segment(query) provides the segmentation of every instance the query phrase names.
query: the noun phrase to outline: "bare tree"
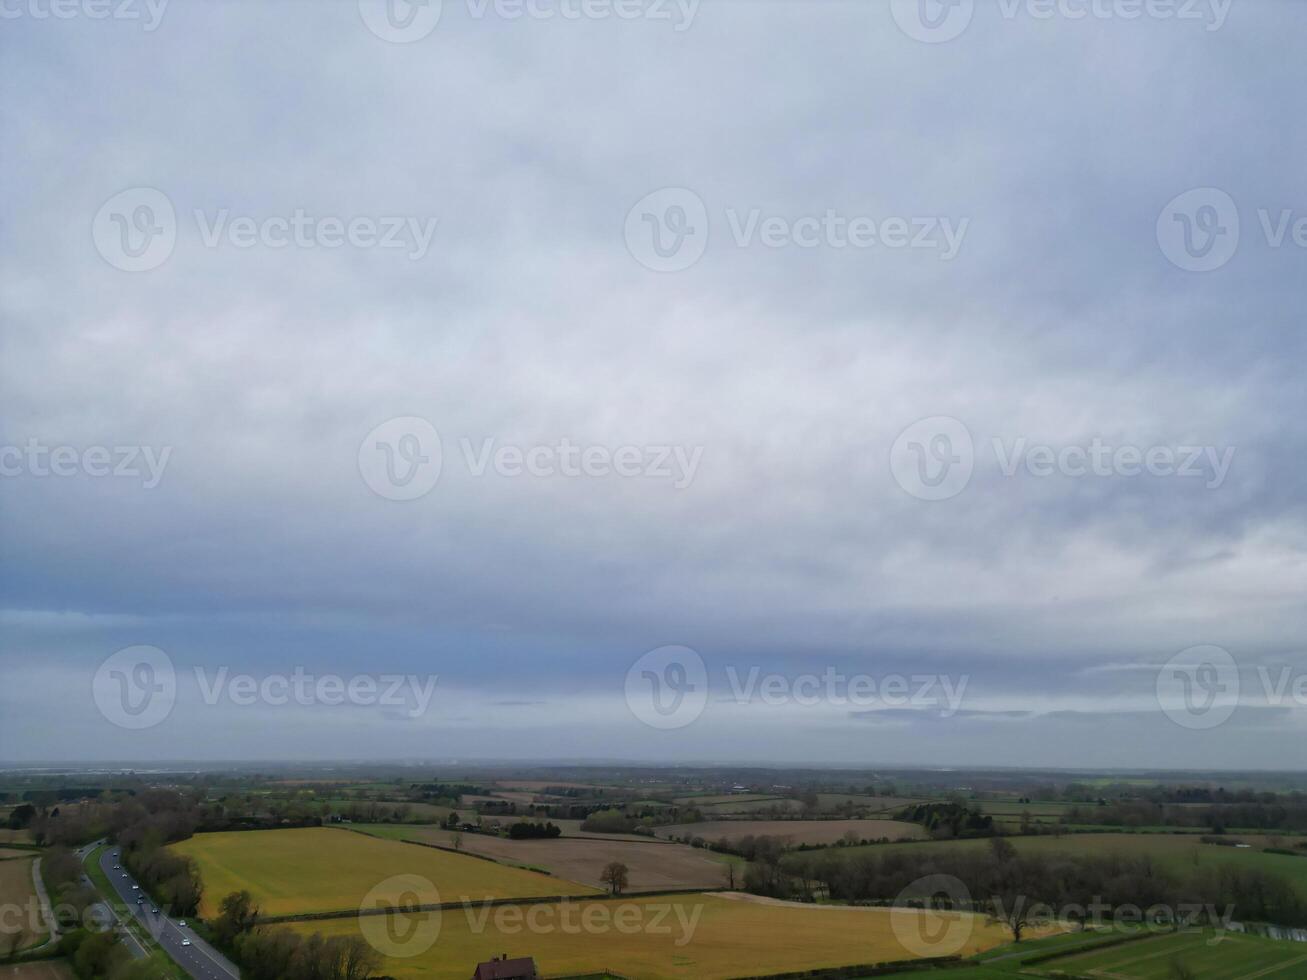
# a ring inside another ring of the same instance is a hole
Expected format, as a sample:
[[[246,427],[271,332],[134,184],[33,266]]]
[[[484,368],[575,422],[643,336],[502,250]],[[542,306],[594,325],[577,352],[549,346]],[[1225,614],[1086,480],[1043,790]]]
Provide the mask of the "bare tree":
[[[629,875],[629,869],[624,863],[614,861],[606,865],[600,877],[602,883],[609,887],[613,895],[620,895],[628,885]]]

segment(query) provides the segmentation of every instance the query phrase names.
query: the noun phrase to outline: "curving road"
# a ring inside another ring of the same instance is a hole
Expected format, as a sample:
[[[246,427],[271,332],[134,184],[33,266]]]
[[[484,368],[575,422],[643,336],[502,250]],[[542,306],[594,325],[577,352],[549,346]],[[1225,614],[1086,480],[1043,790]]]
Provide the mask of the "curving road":
[[[101,853],[100,865],[111,885],[134,916],[145,925],[151,936],[186,973],[195,980],[239,980],[240,970],[215,949],[188,929],[179,924],[182,920],[168,917],[164,912],[154,913],[150,909],[157,907],[142,890],[133,890],[132,886],[137,883],[123,869],[115,870],[117,847],[108,847]],[[143,895],[146,901],[138,904],[136,898]]]

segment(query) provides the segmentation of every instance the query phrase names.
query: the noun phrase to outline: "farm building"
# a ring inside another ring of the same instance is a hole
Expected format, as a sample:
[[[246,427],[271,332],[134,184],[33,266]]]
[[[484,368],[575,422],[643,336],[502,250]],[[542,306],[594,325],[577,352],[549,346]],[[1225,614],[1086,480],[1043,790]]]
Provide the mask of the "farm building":
[[[472,980],[538,980],[539,976],[533,958],[525,957],[509,959],[506,953],[502,956],[480,964],[476,968]]]

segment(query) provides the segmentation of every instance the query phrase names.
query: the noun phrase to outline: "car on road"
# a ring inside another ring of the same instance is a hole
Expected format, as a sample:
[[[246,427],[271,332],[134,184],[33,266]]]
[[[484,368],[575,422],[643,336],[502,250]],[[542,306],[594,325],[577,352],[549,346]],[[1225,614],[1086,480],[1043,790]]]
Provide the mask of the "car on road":
[[[135,891],[139,890],[139,885],[133,884],[131,887],[133,891]]]
[[[114,865],[113,866],[114,870],[118,870],[120,869],[120,865],[116,864]]]
[[[191,941],[188,939],[183,939],[182,946],[188,947],[192,945]]]
[[[160,910],[157,908],[152,908],[151,911],[152,914],[159,914]]]

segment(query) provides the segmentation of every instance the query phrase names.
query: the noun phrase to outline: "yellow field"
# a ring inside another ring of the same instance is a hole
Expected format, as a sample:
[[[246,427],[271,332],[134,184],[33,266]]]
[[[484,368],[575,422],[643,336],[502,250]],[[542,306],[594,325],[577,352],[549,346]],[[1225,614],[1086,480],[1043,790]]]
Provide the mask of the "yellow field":
[[[593,973],[609,969],[633,980],[717,980],[744,975],[913,959],[922,954],[902,945],[891,922],[916,934],[942,934],[948,926],[960,927],[965,941],[958,952],[966,955],[1011,941],[1007,933],[980,916],[871,908],[797,906],[707,895],[668,897],[448,910],[423,917],[399,917],[389,929],[380,917],[320,920],[293,924],[297,932],[342,935],[363,933],[385,953],[417,951],[431,931],[425,922],[438,914],[440,927],[433,946],[412,956],[387,955],[382,970],[400,980],[419,977],[434,980],[466,980],[477,963],[496,955],[533,956],[543,976]]]
[[[39,916],[32,875],[33,859],[0,860],[0,907],[12,910],[6,922],[0,924],[0,928],[22,931],[16,949],[22,949],[35,944],[46,936],[43,920]],[[0,934],[0,948],[7,952],[9,948],[10,932]]]
[[[174,850],[197,860],[205,887],[200,915],[213,917],[222,898],[234,891],[249,890],[265,916],[356,909],[375,888],[379,904],[412,902],[427,903],[498,898],[592,895],[595,889],[546,875],[429,848],[377,839],[342,829],[310,828],[302,829],[201,834],[173,846]],[[416,886],[412,880],[389,881],[402,874],[427,879],[434,887]]]

